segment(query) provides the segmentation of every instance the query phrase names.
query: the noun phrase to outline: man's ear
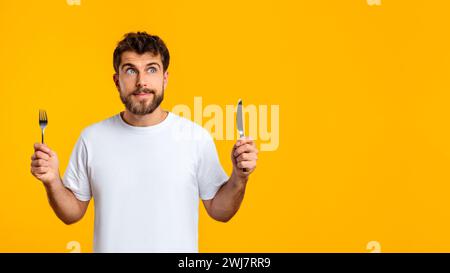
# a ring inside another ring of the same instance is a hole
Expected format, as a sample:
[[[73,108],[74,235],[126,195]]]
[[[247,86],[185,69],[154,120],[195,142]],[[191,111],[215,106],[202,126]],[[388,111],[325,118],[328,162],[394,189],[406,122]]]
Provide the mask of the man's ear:
[[[165,71],[163,77],[164,90],[166,89],[168,82],[169,72],[167,71]]]
[[[113,76],[113,80],[118,91],[120,92],[119,82],[119,78],[118,73],[114,73]]]

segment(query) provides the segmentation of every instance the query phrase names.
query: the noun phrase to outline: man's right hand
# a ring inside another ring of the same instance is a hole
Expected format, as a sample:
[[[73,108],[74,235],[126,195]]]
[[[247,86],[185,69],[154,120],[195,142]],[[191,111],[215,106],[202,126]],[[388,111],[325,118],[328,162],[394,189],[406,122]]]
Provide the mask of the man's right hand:
[[[50,149],[47,145],[39,143],[35,143],[34,148],[35,152],[31,157],[31,173],[38,179],[44,183],[44,185],[49,186],[54,183],[58,183],[60,181],[59,166],[59,161],[56,153]]]
[[[31,156],[31,173],[44,184],[50,205],[58,217],[60,219],[66,224],[72,224],[80,220],[85,213],[88,207],[89,201],[81,201],[77,199],[73,192],[64,186],[59,175],[59,161],[56,153],[53,151],[45,144],[35,143],[34,146],[35,153]]]

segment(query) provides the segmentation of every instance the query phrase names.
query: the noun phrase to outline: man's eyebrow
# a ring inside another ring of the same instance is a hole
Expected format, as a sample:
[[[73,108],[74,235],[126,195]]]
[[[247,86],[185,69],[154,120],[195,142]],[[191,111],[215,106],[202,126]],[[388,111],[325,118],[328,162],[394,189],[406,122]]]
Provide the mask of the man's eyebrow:
[[[156,62],[150,62],[152,63],[149,63],[145,66],[157,65],[160,69],[160,64]]]
[[[123,68],[126,66],[134,67],[136,66],[131,63],[126,63],[122,65],[122,69]]]
[[[135,68],[136,66],[134,64],[130,63],[125,63],[120,66],[123,68],[126,66],[129,66]],[[155,62],[151,62],[147,64],[146,67],[153,65],[156,65],[160,68],[161,67],[159,63]]]

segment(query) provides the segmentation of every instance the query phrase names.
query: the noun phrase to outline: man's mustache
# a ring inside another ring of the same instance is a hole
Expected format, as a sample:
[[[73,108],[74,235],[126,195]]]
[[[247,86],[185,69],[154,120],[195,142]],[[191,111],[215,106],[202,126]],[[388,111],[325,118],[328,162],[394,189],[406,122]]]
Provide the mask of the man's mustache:
[[[132,95],[137,95],[142,93],[146,93],[150,94],[151,93],[155,94],[157,92],[153,89],[143,88],[139,88],[141,89],[138,89],[132,92]]]

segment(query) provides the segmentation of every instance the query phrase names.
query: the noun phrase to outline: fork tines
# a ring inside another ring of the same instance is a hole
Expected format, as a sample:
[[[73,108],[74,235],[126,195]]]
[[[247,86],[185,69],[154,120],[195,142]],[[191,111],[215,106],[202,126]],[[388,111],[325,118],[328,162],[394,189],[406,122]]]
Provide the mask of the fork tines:
[[[39,110],[39,121],[40,123],[45,122],[49,121],[47,119],[47,115],[45,110]]]

